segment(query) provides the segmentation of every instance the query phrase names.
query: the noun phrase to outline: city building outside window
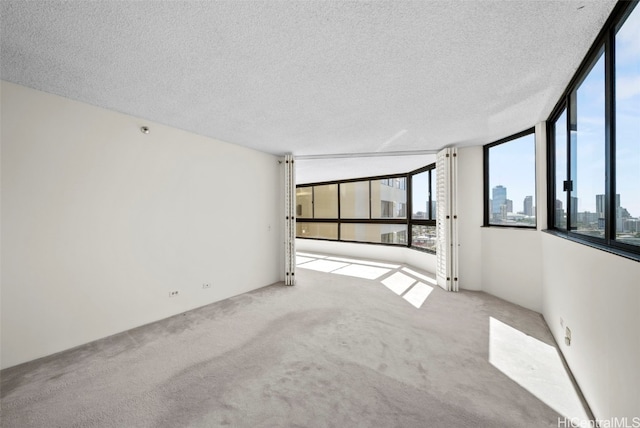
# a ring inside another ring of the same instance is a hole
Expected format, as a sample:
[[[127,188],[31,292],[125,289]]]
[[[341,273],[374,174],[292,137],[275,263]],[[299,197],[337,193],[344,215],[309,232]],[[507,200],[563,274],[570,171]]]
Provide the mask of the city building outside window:
[[[535,136],[533,128],[515,135],[484,146],[485,200],[485,226],[536,227],[535,190]]]

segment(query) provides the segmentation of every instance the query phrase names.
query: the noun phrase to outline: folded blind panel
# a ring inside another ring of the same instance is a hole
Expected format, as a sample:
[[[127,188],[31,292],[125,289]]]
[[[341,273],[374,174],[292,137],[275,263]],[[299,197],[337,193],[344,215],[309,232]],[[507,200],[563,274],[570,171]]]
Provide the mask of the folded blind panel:
[[[458,291],[458,248],[457,207],[457,148],[447,148],[437,153],[436,166],[437,175],[436,182],[437,203],[436,228],[437,233],[436,246],[436,277],[438,285],[448,291]]]
[[[284,179],[285,219],[285,285],[295,285],[295,277],[296,257],[295,246],[296,224],[295,220],[296,208],[295,173],[294,158],[292,155],[286,155],[284,161]]]

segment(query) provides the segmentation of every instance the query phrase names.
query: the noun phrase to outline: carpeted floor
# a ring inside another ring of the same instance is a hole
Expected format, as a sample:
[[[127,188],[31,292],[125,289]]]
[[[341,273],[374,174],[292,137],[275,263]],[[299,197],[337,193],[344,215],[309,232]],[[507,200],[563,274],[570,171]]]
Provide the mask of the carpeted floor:
[[[46,358],[1,371],[1,427],[218,427],[557,427],[562,416],[490,362],[491,318],[548,347],[554,343],[540,315],[479,292],[448,293],[435,286],[422,305],[414,305],[380,282],[401,270],[392,268],[374,280],[313,270],[300,264],[295,288],[276,284]]]

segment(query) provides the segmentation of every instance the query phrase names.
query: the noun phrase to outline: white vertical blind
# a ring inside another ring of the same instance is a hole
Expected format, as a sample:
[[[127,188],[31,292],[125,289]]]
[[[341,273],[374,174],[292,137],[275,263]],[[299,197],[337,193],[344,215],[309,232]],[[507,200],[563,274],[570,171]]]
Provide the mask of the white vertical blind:
[[[447,291],[458,291],[458,244],[457,221],[457,148],[447,148],[437,154],[436,164],[437,178],[436,182],[437,204],[437,212],[436,269],[437,284]]]
[[[285,285],[295,285],[295,272],[296,262],[295,245],[296,225],[295,221],[296,205],[295,176],[294,158],[291,154],[285,155],[284,165],[285,185],[284,183],[285,203]]]

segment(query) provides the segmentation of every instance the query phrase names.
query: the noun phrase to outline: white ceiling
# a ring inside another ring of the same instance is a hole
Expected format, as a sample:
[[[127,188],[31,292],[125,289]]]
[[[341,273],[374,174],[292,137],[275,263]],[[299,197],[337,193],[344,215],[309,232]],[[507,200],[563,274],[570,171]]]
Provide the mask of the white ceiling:
[[[615,0],[581,1],[488,0],[484,1],[208,1],[204,2],[134,1],[1,1],[1,79],[273,154],[320,155],[414,151],[435,151],[443,147],[483,144],[528,128],[547,117],[614,6]]]

